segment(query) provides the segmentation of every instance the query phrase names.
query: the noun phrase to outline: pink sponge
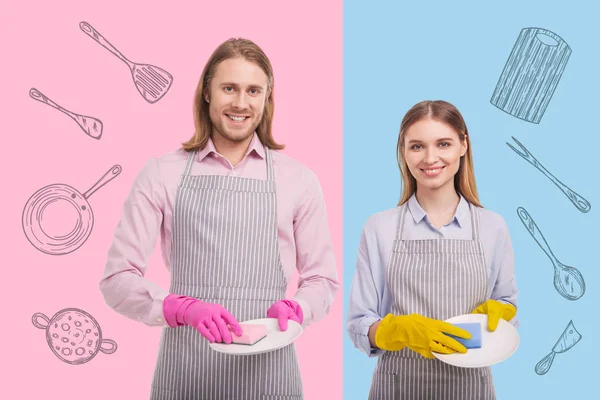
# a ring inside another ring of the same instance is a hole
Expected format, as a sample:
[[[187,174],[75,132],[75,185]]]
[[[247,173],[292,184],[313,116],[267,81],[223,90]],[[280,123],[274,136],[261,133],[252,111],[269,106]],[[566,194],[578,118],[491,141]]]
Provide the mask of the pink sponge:
[[[242,336],[237,336],[232,330],[232,342],[236,344],[252,345],[265,337],[267,333],[266,325],[254,324],[241,324],[242,332]],[[231,327],[229,327],[229,328],[231,332]]]

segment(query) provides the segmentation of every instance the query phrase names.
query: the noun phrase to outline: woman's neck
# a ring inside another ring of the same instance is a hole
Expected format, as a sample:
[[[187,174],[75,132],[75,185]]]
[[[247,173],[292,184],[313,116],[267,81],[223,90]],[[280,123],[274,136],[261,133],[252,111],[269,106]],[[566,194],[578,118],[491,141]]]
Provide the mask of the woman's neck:
[[[454,215],[456,209],[459,203],[460,198],[455,189],[453,184],[444,188],[440,188],[432,190],[425,188],[417,188],[416,194],[416,198],[420,206],[421,206],[428,216],[444,216],[448,214]]]

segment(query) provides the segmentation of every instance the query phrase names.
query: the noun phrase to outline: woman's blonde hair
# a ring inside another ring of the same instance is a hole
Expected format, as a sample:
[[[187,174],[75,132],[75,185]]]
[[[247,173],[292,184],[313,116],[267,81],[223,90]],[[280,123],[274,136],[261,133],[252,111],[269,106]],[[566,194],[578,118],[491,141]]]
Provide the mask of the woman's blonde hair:
[[[462,195],[468,202],[479,207],[483,207],[480,202],[477,191],[472,156],[471,145],[466,124],[459,110],[453,105],[445,101],[438,100],[434,101],[427,101],[423,101],[413,106],[406,114],[401,122],[400,131],[397,144],[397,158],[399,167],[401,174],[402,186],[401,197],[398,205],[402,205],[415,193],[417,185],[416,180],[409,170],[404,155],[403,147],[406,133],[411,126],[417,122],[424,119],[431,119],[445,124],[454,130],[458,135],[460,142],[466,142],[467,146],[466,152],[460,159],[460,163],[459,168],[454,178],[454,184],[456,191]]]
[[[202,149],[206,146],[212,131],[212,124],[209,113],[209,105],[205,98],[205,94],[210,95],[210,84],[218,65],[227,59],[240,57],[259,66],[267,76],[268,81],[267,94],[263,116],[256,130],[258,136],[263,145],[271,149],[279,150],[284,148],[284,145],[276,143],[272,135],[272,126],[274,111],[274,79],[272,66],[268,58],[261,48],[250,40],[238,38],[232,38],[219,45],[212,54],[205,65],[197,86],[194,97],[193,112],[195,131],[193,137],[182,144],[183,149],[189,151],[197,149]]]

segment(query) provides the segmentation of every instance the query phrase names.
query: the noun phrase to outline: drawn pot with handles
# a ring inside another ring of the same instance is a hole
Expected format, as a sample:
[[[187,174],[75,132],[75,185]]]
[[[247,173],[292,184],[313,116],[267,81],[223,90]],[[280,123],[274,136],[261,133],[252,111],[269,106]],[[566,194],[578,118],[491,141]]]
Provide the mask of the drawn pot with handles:
[[[88,313],[82,310],[74,308],[68,308],[62,310],[57,313],[50,319],[43,313],[35,313],[32,318],[33,325],[46,331],[46,339],[50,348],[57,357],[65,362],[73,365],[77,365],[85,363],[91,360],[100,352],[107,354],[112,354],[117,350],[117,346],[116,342],[110,339],[103,339],[101,329],[97,321]]]

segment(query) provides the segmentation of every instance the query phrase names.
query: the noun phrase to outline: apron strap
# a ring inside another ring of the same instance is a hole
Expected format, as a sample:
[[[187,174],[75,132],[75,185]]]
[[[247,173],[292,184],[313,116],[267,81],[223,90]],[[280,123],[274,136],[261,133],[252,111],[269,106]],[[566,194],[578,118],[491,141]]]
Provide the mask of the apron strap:
[[[407,212],[407,206],[406,208],[407,203],[404,203],[404,204],[398,207],[397,217],[396,236],[396,240],[401,240],[402,236],[404,222],[404,218]]]
[[[267,164],[267,180],[270,181],[274,181],[274,169],[272,159],[272,155],[270,149],[266,146],[264,146],[265,152],[266,152]]]
[[[187,162],[185,169],[183,173],[183,176],[187,176],[190,174],[192,165],[194,160],[197,153],[197,149],[193,151],[189,152]]]
[[[473,240],[475,241],[479,241],[479,213],[476,206],[470,203],[468,203],[469,205],[471,217],[472,232]]]

